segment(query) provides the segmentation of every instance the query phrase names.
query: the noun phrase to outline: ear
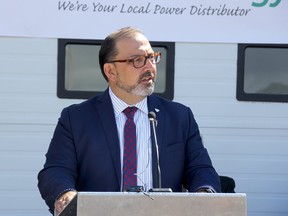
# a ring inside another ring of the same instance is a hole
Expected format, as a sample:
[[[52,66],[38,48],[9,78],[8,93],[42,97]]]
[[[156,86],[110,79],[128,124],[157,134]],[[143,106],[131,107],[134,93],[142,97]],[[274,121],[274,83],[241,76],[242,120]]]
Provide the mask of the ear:
[[[107,76],[109,81],[115,81],[116,79],[116,71],[115,67],[113,63],[105,63],[103,67],[105,75]]]

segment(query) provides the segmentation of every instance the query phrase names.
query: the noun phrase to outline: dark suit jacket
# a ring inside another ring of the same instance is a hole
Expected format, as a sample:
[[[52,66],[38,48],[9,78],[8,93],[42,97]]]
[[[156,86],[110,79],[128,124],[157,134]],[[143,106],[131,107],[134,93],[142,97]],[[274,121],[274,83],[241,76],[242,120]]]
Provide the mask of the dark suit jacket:
[[[121,177],[120,153],[117,129],[111,99],[107,90],[102,95],[94,97],[82,103],[63,109],[57,125],[46,156],[46,161],[43,169],[39,172],[38,179],[38,186],[42,196],[52,211],[54,207],[55,198],[66,189],[73,188],[79,191],[120,191]],[[157,133],[159,149],[162,184],[162,188],[170,188],[175,192],[180,192],[183,186],[192,192],[203,186],[212,186],[217,192],[221,192],[219,178],[216,172],[212,166],[211,161],[205,148],[203,147],[198,128],[190,108],[183,105],[160,98],[152,95],[148,97],[148,111],[154,111],[157,116]],[[155,165],[155,151],[152,152],[153,162]],[[159,110],[157,113],[155,109]]]

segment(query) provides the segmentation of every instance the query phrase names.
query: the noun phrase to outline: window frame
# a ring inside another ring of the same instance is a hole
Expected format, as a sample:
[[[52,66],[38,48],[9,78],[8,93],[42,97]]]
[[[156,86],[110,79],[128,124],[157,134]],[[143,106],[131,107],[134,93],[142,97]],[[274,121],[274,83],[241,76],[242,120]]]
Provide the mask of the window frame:
[[[238,50],[237,71],[237,77],[236,96],[237,100],[242,101],[246,101],[267,102],[288,102],[288,94],[275,94],[255,93],[248,93],[244,91],[245,81],[244,77],[245,75],[245,52],[246,48],[283,48],[288,49],[288,44],[244,44],[240,43],[239,45],[238,43]]]
[[[57,74],[57,95],[59,98],[78,99],[87,99],[101,93],[105,91],[106,89],[102,91],[85,91],[67,90],[65,87],[65,70],[66,50],[66,46],[70,44],[73,45],[100,45],[104,41],[101,40],[77,39],[58,39],[58,51]],[[166,62],[166,71],[165,89],[163,93],[154,92],[154,94],[160,96],[169,100],[173,100],[174,96],[174,87],[175,53],[175,42],[169,42],[151,41],[150,43],[152,47],[159,47],[167,49]]]

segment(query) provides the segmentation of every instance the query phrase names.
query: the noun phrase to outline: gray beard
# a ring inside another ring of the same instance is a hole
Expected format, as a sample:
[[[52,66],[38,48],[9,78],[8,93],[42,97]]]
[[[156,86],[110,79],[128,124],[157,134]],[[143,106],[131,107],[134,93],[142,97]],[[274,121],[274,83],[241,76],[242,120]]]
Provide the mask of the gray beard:
[[[123,83],[119,78],[119,76],[117,76],[116,86],[125,91],[128,93],[130,93],[139,96],[145,97],[151,95],[154,91],[155,83],[155,79],[152,84],[144,85],[141,82],[141,81],[145,76],[150,74],[150,72],[146,72],[146,73],[142,75],[139,79],[138,83],[133,86],[129,86]]]
[[[143,85],[144,84],[138,83],[138,84],[133,86],[129,86],[125,85],[122,81],[118,80],[117,79],[116,85],[121,89],[129,93],[136,95],[145,97],[151,95],[154,91],[154,85],[155,87],[154,81],[151,85],[147,86]]]
[[[144,86],[140,84],[139,84],[134,88],[132,89],[131,93],[136,95],[145,97],[151,95],[154,91],[154,85],[155,87],[154,81],[152,84],[148,86]]]

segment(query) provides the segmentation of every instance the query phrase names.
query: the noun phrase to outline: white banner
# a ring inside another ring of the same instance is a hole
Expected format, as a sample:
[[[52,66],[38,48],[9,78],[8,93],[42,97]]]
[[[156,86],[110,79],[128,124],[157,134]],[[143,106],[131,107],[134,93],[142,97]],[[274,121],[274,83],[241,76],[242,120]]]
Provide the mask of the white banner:
[[[0,7],[0,36],[36,37],[57,38],[102,39],[111,32],[121,27],[128,26],[139,27],[151,41],[199,42],[249,43],[288,43],[288,0],[176,0],[156,0],[152,1],[146,0],[55,0],[2,0]]]

